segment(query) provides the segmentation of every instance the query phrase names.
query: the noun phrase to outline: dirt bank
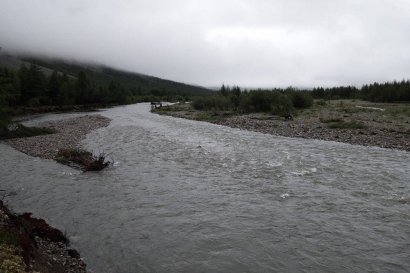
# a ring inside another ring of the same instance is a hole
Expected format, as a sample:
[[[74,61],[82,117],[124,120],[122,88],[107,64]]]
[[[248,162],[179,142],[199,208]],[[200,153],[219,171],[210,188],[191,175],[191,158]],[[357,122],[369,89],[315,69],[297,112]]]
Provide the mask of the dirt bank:
[[[44,273],[83,273],[87,272],[85,264],[76,250],[69,248],[69,244],[68,240],[61,231],[49,226],[44,220],[31,217],[31,214],[27,213],[19,215],[12,213],[0,200],[0,272],[9,273],[21,272]]]

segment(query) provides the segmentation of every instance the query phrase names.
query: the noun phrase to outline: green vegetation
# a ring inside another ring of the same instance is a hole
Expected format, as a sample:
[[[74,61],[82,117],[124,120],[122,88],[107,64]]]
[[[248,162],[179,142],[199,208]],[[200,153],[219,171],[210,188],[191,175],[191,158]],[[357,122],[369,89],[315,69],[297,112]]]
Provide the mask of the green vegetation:
[[[285,89],[278,88],[266,90],[242,90],[238,87],[231,87],[223,85],[218,92],[210,96],[193,97],[192,105],[194,109],[204,111],[231,111],[237,113],[254,113],[263,112],[286,117],[294,113],[299,109],[308,109],[314,105],[314,98],[317,106],[326,106],[330,100],[338,100],[340,105],[335,105],[343,109],[348,113],[363,111],[375,111],[371,109],[361,109],[348,107],[344,107],[344,100],[350,99],[355,100],[365,100],[373,102],[401,102],[410,101],[410,81],[403,81],[380,84],[376,83],[369,85],[365,85],[361,88],[352,87],[316,88],[312,90],[304,89],[298,89],[290,87]],[[409,107],[405,107],[406,112]],[[350,125],[354,127],[359,125]],[[344,126],[350,126],[345,124]]]
[[[343,122],[343,119],[339,118],[331,118],[327,119],[321,119],[319,120],[323,123],[332,123]]]
[[[190,86],[178,83],[130,73],[126,74],[106,68],[97,73],[89,69],[79,70],[77,74],[68,74],[55,70],[49,75],[43,72],[43,68],[33,63],[27,67],[24,63],[18,70],[11,70],[4,67],[0,69],[0,102],[2,106],[19,107],[23,106],[28,107],[36,107],[48,105],[69,105],[108,104],[124,104],[154,100],[158,101],[163,100],[171,101],[180,100],[187,100],[193,94],[203,94],[211,92],[203,88]]]
[[[22,58],[5,55],[0,55],[0,130],[4,131],[9,124],[10,116],[23,113],[27,109],[31,112],[36,110],[40,111],[73,109],[80,105],[94,105],[99,107],[109,105],[127,104],[139,102],[158,101],[189,101],[192,95],[200,95],[212,93],[208,89],[135,73],[122,71],[99,65],[91,65],[76,63],[70,63],[62,60],[42,59],[29,57]],[[2,67],[1,62],[4,58],[8,64],[7,58],[12,59],[14,64],[21,63],[20,67],[12,66]]]
[[[26,269],[26,265],[23,259],[22,254],[22,249],[14,245],[0,244],[0,272],[3,273],[23,273],[27,272]]]
[[[329,119],[320,119],[321,122],[327,124],[328,128],[335,129],[362,129],[366,127],[362,124],[358,122],[354,121],[344,121],[343,119],[339,118],[331,118]]]
[[[332,122],[328,124],[328,127],[332,129],[363,129],[364,127],[364,125],[360,123],[353,121],[348,122],[344,121],[340,121],[342,122]]]
[[[27,127],[21,124],[9,124],[9,125],[2,127],[0,127],[0,140],[7,139],[15,138],[28,137],[47,134],[52,134],[56,132],[55,130],[49,128],[37,127]]]
[[[4,204],[0,199],[0,273],[7,273],[42,272],[67,272],[72,263],[66,265],[56,260],[55,257],[43,249],[38,247],[38,243],[37,238],[42,238],[44,242],[51,242],[46,249],[54,249],[52,242],[59,244],[58,249],[63,245],[68,246],[69,242],[62,232],[48,225],[44,220],[31,217],[31,213],[25,213],[19,215],[12,213]]]
[[[290,88],[283,90],[278,89],[270,90],[257,90],[243,91],[238,87],[233,87],[232,89],[223,85],[220,90],[211,96],[195,97],[192,102],[192,106],[197,110],[208,111],[228,111],[240,113],[244,113],[265,112],[285,117],[290,115],[296,109],[309,108],[313,103],[313,99],[308,92],[300,91]]]
[[[84,171],[98,171],[103,169],[111,164],[111,162],[105,160],[105,155],[102,153],[97,156],[95,156],[91,153],[87,151],[79,149],[62,149],[57,153],[56,159],[59,163],[82,169]]]
[[[410,107],[403,105],[404,106],[387,107],[386,112],[386,113],[390,115],[390,116],[397,117],[401,116],[410,117]]]
[[[11,245],[19,246],[20,244],[20,239],[19,235],[7,230],[0,229],[0,245],[6,244]]]
[[[351,86],[343,87],[324,88],[320,87],[312,89],[312,96],[316,99],[336,100],[341,99],[359,99],[374,102],[410,102],[410,80],[404,81],[398,82],[397,81],[382,83],[376,83],[365,85],[360,88],[353,87]]]

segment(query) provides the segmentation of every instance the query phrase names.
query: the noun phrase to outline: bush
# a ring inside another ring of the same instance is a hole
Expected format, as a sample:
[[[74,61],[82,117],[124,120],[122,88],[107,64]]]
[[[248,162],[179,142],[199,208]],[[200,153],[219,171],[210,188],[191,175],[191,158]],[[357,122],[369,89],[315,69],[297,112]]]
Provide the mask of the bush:
[[[233,108],[233,105],[230,99],[226,97],[217,95],[219,96],[214,96],[200,97],[194,98],[192,102],[194,109],[199,110],[229,110]]]
[[[261,91],[257,91],[253,92],[250,92],[248,96],[249,96],[249,102],[250,104],[248,108],[250,108],[252,113],[253,112],[269,112],[271,109],[271,105],[275,99],[272,95],[267,92]]]
[[[271,105],[271,110],[272,114],[277,115],[284,117],[288,117],[292,112],[293,108],[291,99],[289,97],[285,95],[279,94],[277,98],[277,99],[276,103],[272,104]]]
[[[312,106],[313,104],[313,99],[311,95],[305,92],[292,92],[290,96],[294,107],[297,108],[308,108]]]
[[[73,167],[79,168],[85,171],[98,171],[103,169],[112,163],[109,161],[105,161],[105,155],[102,153],[97,156],[95,156],[91,153],[87,151],[79,149],[62,149],[58,151],[56,158],[55,158],[57,162]]]

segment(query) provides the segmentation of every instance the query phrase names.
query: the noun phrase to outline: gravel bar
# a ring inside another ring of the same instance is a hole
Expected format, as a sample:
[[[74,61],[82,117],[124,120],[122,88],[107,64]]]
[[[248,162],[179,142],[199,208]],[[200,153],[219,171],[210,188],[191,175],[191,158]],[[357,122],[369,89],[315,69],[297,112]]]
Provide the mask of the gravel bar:
[[[12,147],[26,154],[37,157],[49,159],[54,159],[60,149],[72,149],[78,147],[82,139],[84,139],[87,134],[96,129],[108,126],[111,120],[100,115],[86,115],[84,116],[56,121],[44,122],[37,125],[39,127],[45,127],[55,129],[58,133],[31,137],[10,139],[6,141]]]

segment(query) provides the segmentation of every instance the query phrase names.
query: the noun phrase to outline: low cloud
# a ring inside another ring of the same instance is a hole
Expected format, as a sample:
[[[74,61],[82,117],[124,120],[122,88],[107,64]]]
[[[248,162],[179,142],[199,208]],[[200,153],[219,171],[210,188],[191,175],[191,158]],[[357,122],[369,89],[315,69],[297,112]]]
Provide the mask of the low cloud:
[[[86,1],[79,0],[69,1],[41,0],[32,1],[16,0],[0,0],[0,45],[4,48],[102,63],[125,69],[179,81],[217,87],[222,83],[256,87],[280,86],[357,85],[370,82],[409,78],[410,72],[410,58],[408,51],[410,40],[408,33],[410,26],[410,2],[405,0],[372,0],[352,1],[303,0],[255,1],[246,0],[206,1],[164,1],[128,0],[120,1],[98,0]]]

